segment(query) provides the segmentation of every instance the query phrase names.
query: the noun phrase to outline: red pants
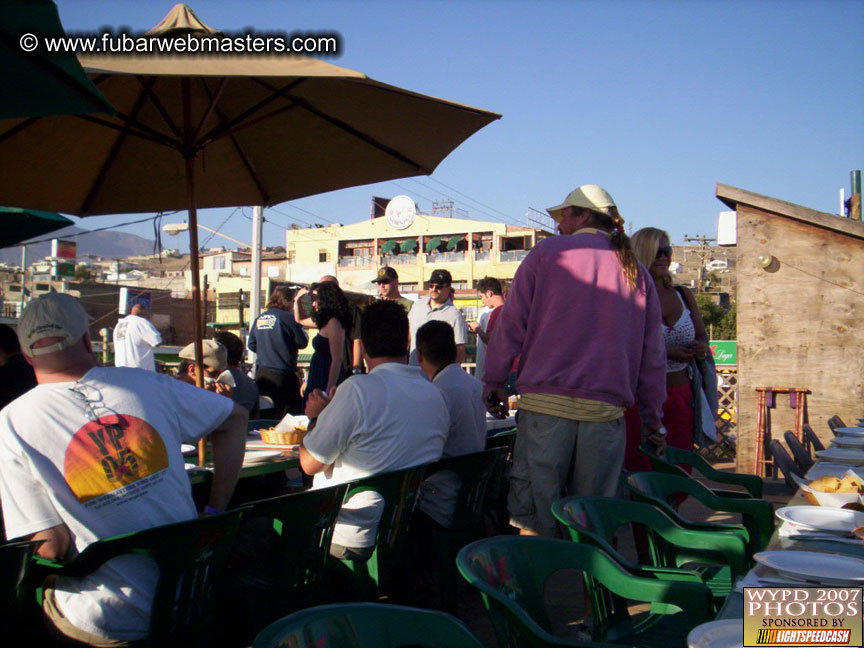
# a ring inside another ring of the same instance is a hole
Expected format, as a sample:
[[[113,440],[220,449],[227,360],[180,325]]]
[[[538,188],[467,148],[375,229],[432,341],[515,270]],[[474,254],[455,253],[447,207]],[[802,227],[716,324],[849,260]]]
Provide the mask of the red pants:
[[[667,445],[689,451],[693,450],[694,407],[690,382],[685,383],[667,388],[667,398],[663,406],[664,415],[661,422],[667,431]],[[647,471],[651,470],[650,460],[638,449],[641,442],[641,420],[638,413],[638,406],[634,405],[625,411],[626,434],[625,469],[630,472]]]

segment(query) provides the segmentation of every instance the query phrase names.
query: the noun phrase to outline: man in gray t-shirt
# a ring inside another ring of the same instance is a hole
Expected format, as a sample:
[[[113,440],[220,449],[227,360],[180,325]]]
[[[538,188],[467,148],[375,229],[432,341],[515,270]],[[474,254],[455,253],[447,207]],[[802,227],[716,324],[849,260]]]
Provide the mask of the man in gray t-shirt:
[[[419,365],[416,349],[416,334],[418,329],[427,322],[433,320],[444,321],[453,327],[457,351],[456,362],[461,363],[465,358],[465,348],[467,340],[467,325],[461,311],[452,303],[451,298],[453,293],[451,274],[445,269],[437,269],[432,272],[429,281],[429,292],[428,296],[417,301],[409,313],[409,320],[411,335],[411,347],[409,363],[413,365]]]

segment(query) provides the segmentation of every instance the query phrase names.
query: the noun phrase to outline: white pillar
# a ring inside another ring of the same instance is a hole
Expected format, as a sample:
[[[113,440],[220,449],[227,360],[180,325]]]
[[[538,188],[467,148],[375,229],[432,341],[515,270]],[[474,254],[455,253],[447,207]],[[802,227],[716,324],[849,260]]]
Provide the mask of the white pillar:
[[[251,272],[252,284],[249,307],[249,317],[250,327],[261,311],[261,302],[260,298],[261,290],[261,268],[262,246],[263,207],[259,206],[253,207],[251,250],[252,255],[251,262]],[[249,361],[254,362],[255,354],[249,351]],[[244,324],[240,323],[241,329]]]

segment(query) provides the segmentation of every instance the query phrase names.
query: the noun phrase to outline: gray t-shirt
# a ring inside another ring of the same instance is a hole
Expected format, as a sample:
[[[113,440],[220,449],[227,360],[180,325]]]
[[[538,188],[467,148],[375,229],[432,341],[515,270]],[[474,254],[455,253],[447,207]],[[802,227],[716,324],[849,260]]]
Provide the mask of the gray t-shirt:
[[[443,321],[451,325],[454,330],[455,344],[467,344],[468,328],[461,311],[450,301],[440,306],[435,306],[430,302],[430,298],[426,297],[417,301],[409,313],[411,347],[409,363],[413,365],[419,365],[416,349],[416,332],[426,322],[434,320]]]

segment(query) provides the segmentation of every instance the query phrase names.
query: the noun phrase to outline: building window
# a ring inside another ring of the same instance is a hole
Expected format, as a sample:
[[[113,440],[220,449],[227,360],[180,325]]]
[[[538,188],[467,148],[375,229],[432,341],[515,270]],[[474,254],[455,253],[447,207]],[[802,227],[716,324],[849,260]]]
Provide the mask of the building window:
[[[223,257],[213,257],[213,269],[218,270],[225,270],[226,263],[226,259]]]
[[[319,250],[319,263],[326,263],[330,262],[330,255],[328,251],[323,249]]]

